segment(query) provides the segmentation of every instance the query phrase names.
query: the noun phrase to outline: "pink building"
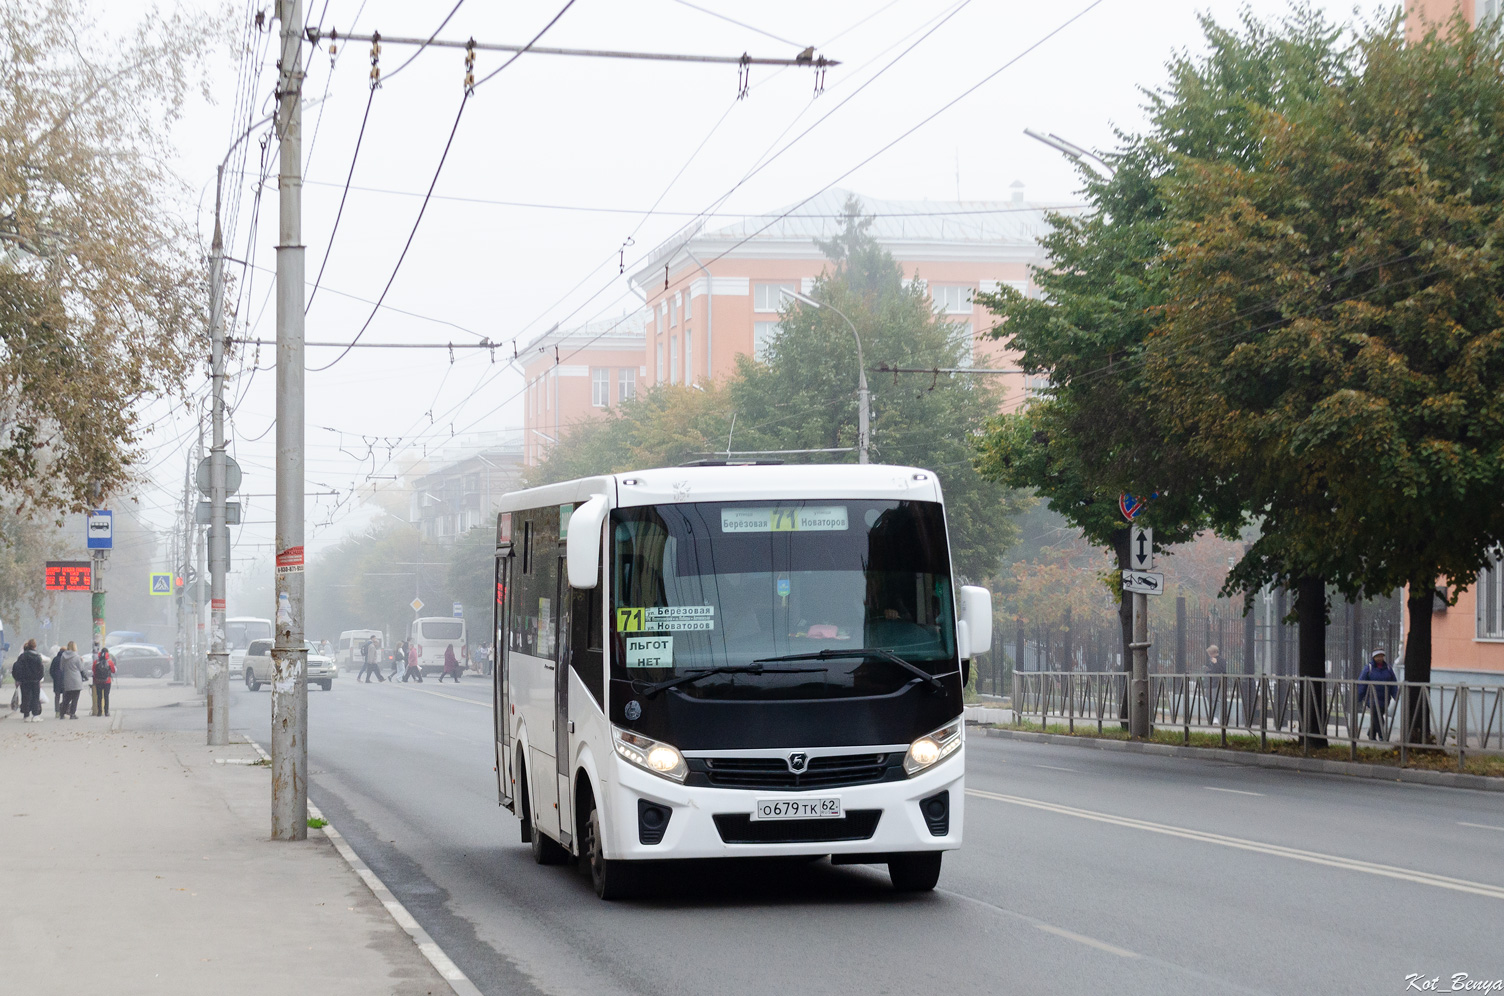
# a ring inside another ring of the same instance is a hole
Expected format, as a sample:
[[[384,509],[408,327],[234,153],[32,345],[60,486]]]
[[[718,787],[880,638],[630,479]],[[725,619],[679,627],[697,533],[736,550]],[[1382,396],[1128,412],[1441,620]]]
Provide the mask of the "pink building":
[[[640,312],[617,319],[599,322],[571,330],[551,330],[524,349],[522,358],[525,378],[523,455],[526,466],[536,465],[554,443],[575,426],[634,396],[647,371],[643,364],[645,351],[644,313]]]
[[[733,372],[737,355],[760,356],[785,304],[784,289],[809,293],[815,279],[832,266],[814,241],[834,238],[842,229],[848,190],[833,189],[790,211],[751,217],[730,226],[709,230],[699,223],[663,243],[630,278],[647,303],[646,383],[692,383],[723,378]],[[965,323],[974,334],[990,327],[991,315],[974,302],[975,293],[1005,284],[1031,292],[1030,268],[1046,263],[1038,239],[1047,229],[1043,217],[1049,207],[1025,203],[1019,183],[1009,202],[887,201],[861,197],[864,214],[874,216],[870,234],[896,257],[907,277],[924,282],[937,310],[949,321]],[[1016,365],[998,342],[983,339],[974,345],[975,354],[997,368]],[[1006,401],[1020,399],[1028,387],[1022,375],[1004,376]]]

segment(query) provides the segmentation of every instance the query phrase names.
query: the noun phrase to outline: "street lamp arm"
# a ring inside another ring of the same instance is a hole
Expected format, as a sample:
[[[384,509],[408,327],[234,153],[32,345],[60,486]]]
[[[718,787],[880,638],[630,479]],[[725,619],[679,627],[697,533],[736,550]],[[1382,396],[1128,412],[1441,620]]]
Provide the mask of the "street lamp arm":
[[[841,317],[852,331],[856,346],[858,362],[858,392],[859,410],[858,455],[859,463],[864,464],[869,463],[869,453],[870,397],[865,372],[865,365],[861,340],[855,325],[845,313],[833,305],[820,302],[802,293],[784,288],[781,294],[817,309],[827,308]]]

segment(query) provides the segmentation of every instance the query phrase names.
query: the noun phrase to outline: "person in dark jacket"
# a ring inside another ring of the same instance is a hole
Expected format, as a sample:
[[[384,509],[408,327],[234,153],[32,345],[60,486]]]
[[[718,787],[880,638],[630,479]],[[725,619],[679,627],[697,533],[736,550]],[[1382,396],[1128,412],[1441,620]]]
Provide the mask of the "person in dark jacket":
[[[24,648],[12,666],[12,676],[18,686],[21,697],[21,709],[24,721],[31,722],[41,722],[40,705],[40,685],[46,674],[46,669],[41,656],[36,652],[36,639],[30,639],[25,643]]]
[[[365,683],[370,683],[372,674],[380,682],[386,681],[381,672],[379,657],[379,642],[373,637],[368,639],[362,648],[364,664],[357,676],[357,681],[364,679]]]
[[[63,715],[62,704],[62,696],[64,691],[63,676],[63,660],[65,653],[65,648],[59,647],[48,668],[48,676],[52,679],[54,695],[53,700],[55,717],[61,719]]]
[[[446,648],[444,659],[443,669],[439,679],[441,684],[445,677],[452,677],[456,684],[460,680],[460,669],[453,645],[449,644]]]
[[[1370,663],[1365,666],[1359,677],[1358,702],[1360,709],[1366,702],[1370,712],[1370,725],[1369,738],[1376,741],[1388,739],[1387,716],[1388,705],[1397,697],[1397,676],[1388,663],[1385,651],[1379,650],[1373,653]]]

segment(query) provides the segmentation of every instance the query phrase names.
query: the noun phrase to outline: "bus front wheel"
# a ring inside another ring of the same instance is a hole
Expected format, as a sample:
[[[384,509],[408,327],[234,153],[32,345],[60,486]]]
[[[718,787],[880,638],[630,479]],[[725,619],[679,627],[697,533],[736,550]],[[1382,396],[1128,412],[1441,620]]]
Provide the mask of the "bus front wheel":
[[[942,861],[942,851],[913,853],[893,856],[888,862],[889,875],[893,886],[898,892],[924,892],[933,890],[938,882]]]
[[[593,887],[600,899],[609,901],[628,898],[634,891],[636,869],[629,863],[618,860],[607,859],[604,855],[599,810],[592,804],[588,818],[585,822],[585,838],[581,849],[587,863]]]

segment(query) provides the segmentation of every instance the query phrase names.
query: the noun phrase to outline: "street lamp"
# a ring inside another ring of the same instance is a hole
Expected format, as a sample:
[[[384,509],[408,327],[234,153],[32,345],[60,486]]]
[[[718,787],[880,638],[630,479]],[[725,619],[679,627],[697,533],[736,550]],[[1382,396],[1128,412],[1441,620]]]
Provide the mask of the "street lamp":
[[[817,309],[828,308],[842,318],[850,328],[856,343],[858,363],[858,399],[859,403],[858,450],[859,464],[869,463],[869,393],[865,372],[865,368],[860,337],[854,324],[846,314],[828,303],[821,303],[806,295],[783,287],[782,296],[788,297]]]
[[[1087,169],[1097,173],[1097,169],[1084,160],[1088,159],[1095,160],[1106,173],[1108,180],[1115,175],[1115,170],[1099,156],[1052,133],[1045,134],[1026,128],[1024,134],[1056,150]]]

